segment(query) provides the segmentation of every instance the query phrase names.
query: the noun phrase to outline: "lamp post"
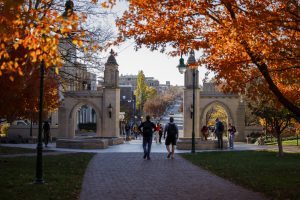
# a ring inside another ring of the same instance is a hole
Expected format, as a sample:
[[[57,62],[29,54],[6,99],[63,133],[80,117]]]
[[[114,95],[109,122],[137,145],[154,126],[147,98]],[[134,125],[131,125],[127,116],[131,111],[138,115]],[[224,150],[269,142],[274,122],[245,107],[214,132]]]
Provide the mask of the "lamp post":
[[[35,183],[38,184],[42,184],[44,183],[43,176],[43,169],[42,152],[43,148],[42,139],[42,119],[43,103],[44,85],[44,61],[42,61],[40,65],[40,85],[39,108],[39,114],[38,139],[37,150],[36,169],[36,178]]]
[[[195,153],[195,84],[196,70],[194,66],[192,69],[192,74],[193,80],[192,89],[193,93],[192,100],[192,104],[190,108],[191,115],[192,119],[192,144],[191,153]],[[186,71],[187,67],[184,63],[184,60],[181,54],[181,57],[179,61],[179,65],[177,67],[180,73],[182,74]],[[189,65],[195,65],[196,63],[195,54],[193,50],[191,50],[189,56],[187,63]]]

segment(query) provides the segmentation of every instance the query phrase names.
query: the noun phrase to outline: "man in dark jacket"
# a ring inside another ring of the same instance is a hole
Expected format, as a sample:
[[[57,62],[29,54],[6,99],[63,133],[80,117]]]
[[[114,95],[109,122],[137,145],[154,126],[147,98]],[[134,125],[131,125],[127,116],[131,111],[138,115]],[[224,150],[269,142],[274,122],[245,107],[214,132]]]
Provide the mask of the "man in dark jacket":
[[[172,155],[172,159],[174,159],[174,147],[178,138],[178,128],[176,124],[174,122],[174,118],[172,117],[170,117],[170,122],[167,124],[166,125],[164,131],[164,139],[167,132],[167,137],[165,141],[165,143],[168,153],[167,158],[170,158]],[[170,150],[170,144],[172,144],[172,153]]]
[[[47,147],[50,137],[50,126],[48,122],[49,121],[45,121],[43,126],[44,138],[45,147]]]
[[[152,141],[153,131],[154,133],[155,127],[156,127],[154,123],[150,121],[150,117],[148,114],[146,117],[146,121],[141,123],[139,127],[138,128],[141,133],[142,133],[143,137],[143,144],[144,154],[143,158],[149,160],[150,160],[150,156]]]
[[[215,129],[215,133],[217,137],[218,141],[218,147],[219,149],[223,149],[223,138],[224,126],[222,122],[217,118],[216,120]]]

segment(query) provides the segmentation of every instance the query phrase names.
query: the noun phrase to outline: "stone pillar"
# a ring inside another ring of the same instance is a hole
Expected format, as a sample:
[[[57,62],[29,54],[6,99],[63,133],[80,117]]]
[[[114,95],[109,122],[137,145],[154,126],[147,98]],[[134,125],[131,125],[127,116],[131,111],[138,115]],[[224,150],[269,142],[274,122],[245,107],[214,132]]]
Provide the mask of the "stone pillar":
[[[238,132],[237,137],[236,135],[235,141],[244,142],[246,137],[245,134],[245,104],[244,102],[240,102],[237,109],[236,116],[236,129]]]
[[[192,136],[192,120],[190,108],[191,108],[193,95],[193,90],[191,89],[184,89],[183,109],[184,120],[183,127],[183,135],[184,139],[186,137],[191,138]],[[199,122],[200,118],[200,108],[199,104],[200,96],[200,92],[199,88],[195,88],[195,138],[199,138],[200,136]]]
[[[105,62],[104,79],[104,88],[102,108],[102,128],[103,126],[102,133],[102,137],[119,137],[120,135],[119,119],[120,111],[120,97],[119,80],[119,76],[118,65],[114,56],[114,54],[113,50],[111,50],[110,55],[106,63]],[[110,116],[108,107],[111,106],[112,110],[111,112],[111,116]]]
[[[185,85],[183,103],[183,113],[184,117],[183,130],[183,137],[186,138],[191,138],[192,136],[192,124],[193,120],[191,116],[191,109],[190,109],[193,103],[193,74],[191,69],[187,69],[185,73]],[[199,138],[200,136],[199,122],[200,114],[200,104],[199,106],[200,98],[200,94],[198,78],[198,69],[194,72],[196,73],[195,80],[195,131],[195,138]]]
[[[66,109],[64,105],[64,103],[63,101],[58,110],[58,123],[59,121],[58,127],[58,131],[57,138],[68,138],[68,118]]]
[[[119,88],[113,89],[105,88],[104,90],[104,94],[102,112],[102,126],[103,128],[102,137],[119,137],[120,135],[119,125],[120,105],[120,90]],[[112,108],[111,118],[109,115],[109,112],[108,108],[110,104]]]

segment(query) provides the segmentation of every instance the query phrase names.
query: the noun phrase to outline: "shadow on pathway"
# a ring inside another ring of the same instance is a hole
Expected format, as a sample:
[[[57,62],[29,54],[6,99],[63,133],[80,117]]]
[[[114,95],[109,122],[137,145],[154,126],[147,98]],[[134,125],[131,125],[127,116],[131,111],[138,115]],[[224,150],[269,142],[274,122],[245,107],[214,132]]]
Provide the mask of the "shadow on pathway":
[[[266,199],[261,194],[250,191],[214,175],[209,172],[198,167],[178,156],[173,160],[169,160],[165,158],[166,154],[158,153],[152,153],[150,161],[142,160],[142,153],[111,153],[109,154],[101,153],[94,156],[89,164],[84,177],[80,199],[83,200],[97,200],[101,199],[110,200],[154,200],[158,199],[169,200],[184,200],[211,199],[233,200],[235,199],[252,200]]]

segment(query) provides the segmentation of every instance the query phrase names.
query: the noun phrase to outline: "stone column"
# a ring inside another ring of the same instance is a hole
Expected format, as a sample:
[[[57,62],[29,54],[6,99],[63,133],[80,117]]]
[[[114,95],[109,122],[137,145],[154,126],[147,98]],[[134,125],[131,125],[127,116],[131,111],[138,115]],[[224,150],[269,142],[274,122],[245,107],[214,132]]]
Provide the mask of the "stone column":
[[[244,102],[240,102],[237,109],[236,116],[237,116],[236,119],[236,129],[238,132],[238,134],[236,136],[235,141],[244,142],[245,140],[245,104]]]
[[[120,109],[120,89],[118,88],[112,89],[108,88],[104,88],[103,102],[102,109],[102,128],[103,126],[102,133],[102,137],[120,137],[119,121]],[[109,111],[108,108],[110,104],[112,108],[111,118],[109,115]]]
[[[183,137],[186,138],[191,138],[192,136],[192,124],[193,120],[192,120],[190,108],[192,104],[193,92],[193,90],[191,89],[184,89],[183,109],[184,120],[183,127]],[[195,88],[195,138],[199,138],[200,137],[199,133],[200,129],[199,130],[200,123],[199,125],[200,115],[200,107],[199,103],[200,97],[200,92],[199,88]]]
[[[119,137],[120,135],[119,119],[120,111],[120,97],[119,80],[119,76],[118,65],[115,58],[113,50],[111,50],[110,54],[111,54],[108,58],[107,62],[105,63],[104,78],[104,88],[102,108],[102,127],[103,127],[102,131],[102,136],[105,137]],[[108,108],[110,105],[112,109],[111,116],[110,116]]]
[[[193,120],[191,116],[191,109],[190,109],[193,103],[193,73],[191,69],[187,69],[185,73],[185,87],[184,91],[183,108],[184,121],[183,126],[183,137],[186,138],[191,138],[192,136],[192,124]],[[198,70],[196,70],[195,83],[195,134],[195,138],[199,138],[199,127],[200,107],[199,103],[200,101],[200,94],[198,78]]]
[[[68,138],[68,125],[67,127],[68,118],[65,106],[64,107],[64,103],[63,101],[58,110],[58,131],[57,138]]]

